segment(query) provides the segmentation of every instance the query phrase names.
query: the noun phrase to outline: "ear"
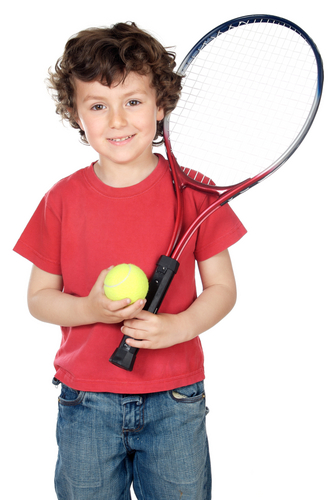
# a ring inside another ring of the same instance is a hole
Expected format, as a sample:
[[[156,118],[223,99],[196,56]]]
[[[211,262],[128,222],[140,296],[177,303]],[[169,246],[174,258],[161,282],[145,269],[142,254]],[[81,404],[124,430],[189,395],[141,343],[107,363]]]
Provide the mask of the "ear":
[[[158,108],[156,118],[157,121],[159,121],[163,120],[164,116],[164,109],[162,108]]]
[[[75,112],[73,108],[67,108],[67,110],[70,116],[72,116],[82,131],[83,129],[84,131],[81,120]]]
[[[77,117],[75,117],[75,120],[76,122],[79,126],[82,131],[84,131],[84,128],[83,128],[81,120]]]

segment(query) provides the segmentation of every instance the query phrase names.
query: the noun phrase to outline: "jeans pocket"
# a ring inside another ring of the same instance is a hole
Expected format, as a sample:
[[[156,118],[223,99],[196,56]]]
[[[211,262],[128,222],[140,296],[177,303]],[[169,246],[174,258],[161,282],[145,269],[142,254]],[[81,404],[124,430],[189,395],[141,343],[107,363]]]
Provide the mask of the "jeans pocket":
[[[170,392],[172,399],[178,403],[192,404],[201,401],[205,399],[204,383],[203,381],[191,385],[175,389]]]
[[[85,392],[82,391],[78,391],[69,387],[62,383],[60,396],[58,398],[58,402],[63,406],[76,406],[80,404],[84,398]]]

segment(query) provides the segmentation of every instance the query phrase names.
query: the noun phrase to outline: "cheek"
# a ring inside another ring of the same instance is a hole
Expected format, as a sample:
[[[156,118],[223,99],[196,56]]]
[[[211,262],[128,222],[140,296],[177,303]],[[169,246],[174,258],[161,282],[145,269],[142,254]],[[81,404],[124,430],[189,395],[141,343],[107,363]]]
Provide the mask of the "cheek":
[[[134,123],[133,123],[136,128],[147,137],[153,135],[155,135],[156,129],[156,113],[152,113],[148,115],[150,116],[143,117],[142,119],[138,120]]]
[[[101,127],[97,120],[90,120],[86,121],[83,119],[81,119],[79,124],[81,128],[85,133],[88,139],[90,137],[91,139],[99,135]]]

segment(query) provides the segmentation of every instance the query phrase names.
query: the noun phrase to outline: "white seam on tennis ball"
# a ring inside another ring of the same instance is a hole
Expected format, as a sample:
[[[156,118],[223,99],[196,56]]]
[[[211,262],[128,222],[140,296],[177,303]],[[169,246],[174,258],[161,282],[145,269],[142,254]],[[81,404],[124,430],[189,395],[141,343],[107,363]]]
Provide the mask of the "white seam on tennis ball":
[[[118,286],[125,282],[128,278],[130,274],[131,270],[131,266],[129,263],[128,266],[129,268],[127,276],[120,282],[114,285],[109,285],[103,284],[108,288],[113,288]]]

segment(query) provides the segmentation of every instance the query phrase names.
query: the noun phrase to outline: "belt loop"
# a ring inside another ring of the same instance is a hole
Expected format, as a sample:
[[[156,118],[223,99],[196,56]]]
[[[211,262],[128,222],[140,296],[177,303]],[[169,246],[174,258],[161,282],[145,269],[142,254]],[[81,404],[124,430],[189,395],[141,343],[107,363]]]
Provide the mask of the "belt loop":
[[[55,387],[56,389],[57,387],[61,382],[57,379],[55,377],[52,379],[52,383]]]

